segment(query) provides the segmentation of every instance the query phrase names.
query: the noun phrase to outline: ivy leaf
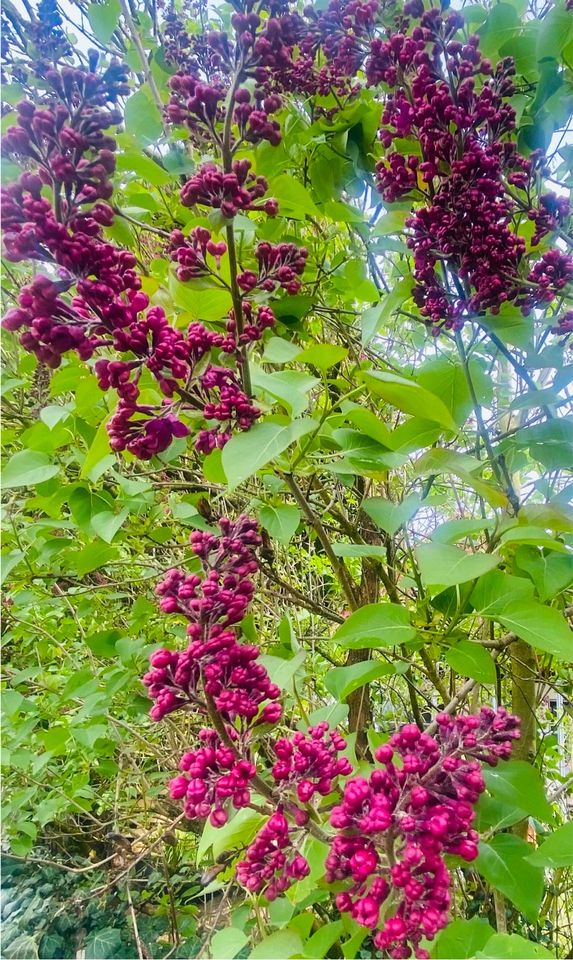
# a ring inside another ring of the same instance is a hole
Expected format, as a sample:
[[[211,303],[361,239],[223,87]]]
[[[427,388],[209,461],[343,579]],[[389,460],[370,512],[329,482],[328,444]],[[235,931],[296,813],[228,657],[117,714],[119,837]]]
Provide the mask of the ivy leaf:
[[[457,426],[446,406],[440,398],[413,380],[390,373],[377,371],[363,374],[364,381],[373,395],[381,397],[388,403],[405,413],[435,422],[453,433],[457,433]]]
[[[406,643],[415,637],[416,631],[411,625],[408,611],[399,604],[383,603],[365,605],[350,615],[336,631],[332,639],[337,643],[347,649],[354,649],[377,648]]]
[[[455,546],[446,544],[432,542],[419,545],[416,549],[416,554],[419,565],[421,577],[424,585],[433,591],[438,591],[445,587],[457,585],[478,578],[499,564],[499,557],[493,554],[479,553],[470,554]]]
[[[318,423],[309,417],[284,424],[271,421],[256,424],[248,431],[236,435],[223,447],[222,464],[231,491],[286,450],[294,442],[315,428]]]
[[[499,834],[487,843],[482,841],[480,845],[478,858],[474,861],[474,865],[481,875],[495,888],[505,895],[524,915],[532,923],[536,922],[544,888],[543,869],[528,862],[527,858],[531,851],[530,845],[519,837],[509,834]]]
[[[535,865],[553,869],[561,867],[573,866],[573,820],[561,826],[546,837],[536,851],[527,858],[529,862]]]
[[[511,760],[495,768],[487,768],[483,770],[484,779],[488,790],[495,799],[502,802],[509,808],[518,808],[542,821],[549,822],[553,820],[553,810],[545,795],[544,785],[539,772],[530,764],[524,761],[516,760]]]
[[[87,960],[110,960],[114,957],[119,956],[122,948],[121,932],[117,929],[112,927],[106,927],[91,932],[86,940],[84,948],[84,955]]]

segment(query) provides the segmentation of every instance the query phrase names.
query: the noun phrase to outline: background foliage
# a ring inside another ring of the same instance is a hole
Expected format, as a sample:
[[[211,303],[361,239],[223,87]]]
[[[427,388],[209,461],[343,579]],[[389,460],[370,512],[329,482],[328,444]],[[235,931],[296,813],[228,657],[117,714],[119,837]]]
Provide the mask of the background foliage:
[[[367,770],[370,752],[406,719],[427,725],[441,705],[506,704],[521,716],[525,734],[512,762],[487,774],[487,793],[479,803],[480,857],[472,866],[456,869],[454,920],[431,947],[435,958],[570,956],[571,835],[567,797],[571,779],[571,632],[573,437],[570,338],[551,332],[567,296],[526,318],[513,305],[466,323],[461,334],[429,335],[412,298],[412,257],[406,242],[409,199],[383,204],[374,188],[381,106],[379,94],[366,87],[329,116],[330,98],[286,98],[279,114],[282,142],[242,148],[280,206],[276,218],[241,213],[234,219],[239,262],[251,266],[254,239],[303,244],[310,251],[301,291],[272,301],[278,323],[249,357],[250,376],[263,419],[205,458],[183,437],[146,463],[110,450],[106,426],[117,398],[99,390],[93,369],[70,354],[51,372],[6,334],[3,343],[4,629],[4,956],[8,958],[167,956],[372,956],[364,930],[327,907],[323,844],[311,839],[306,850],[312,873],[269,907],[236,899],[232,861],[257,830],[258,814],[242,810],[221,831],[182,821],[165,788],[200,721],[180,714],[155,726],[140,681],[150,651],[183,639],[185,630],[159,614],[153,591],[164,570],[194,563],[187,539],[191,530],[210,530],[217,515],[256,514],[266,534],[263,568],[245,634],[262,645],[271,679],[283,688],[286,711],[302,728],[322,718],[349,730],[350,756]],[[221,330],[231,303],[227,290],[208,280],[178,281],[165,248],[165,231],[202,225],[223,236],[223,220],[180,205],[180,186],[209,152],[191,147],[181,128],[169,126],[160,112],[174,68],[166,55],[165,14],[153,1],[16,5],[6,0],[3,129],[14,123],[13,107],[36,83],[29,65],[41,51],[42,27],[56,16],[72,48],[59,59],[85,62],[89,46],[128,63],[132,93],[124,99],[113,201],[117,218],[105,235],[136,254],[145,292],[182,328],[197,319]],[[465,20],[492,62],[511,54],[517,65],[518,148],[546,151],[549,169],[539,187],[566,194],[572,187],[573,15],[564,3],[506,1],[463,5]],[[231,8],[218,4],[177,10],[191,36],[209,23],[228,25]],[[2,282],[7,307],[30,276],[30,264],[6,263]],[[573,246],[567,223],[540,248]],[[530,250],[534,224],[524,218],[517,229]],[[18,173],[10,159],[2,165],[5,183]]]

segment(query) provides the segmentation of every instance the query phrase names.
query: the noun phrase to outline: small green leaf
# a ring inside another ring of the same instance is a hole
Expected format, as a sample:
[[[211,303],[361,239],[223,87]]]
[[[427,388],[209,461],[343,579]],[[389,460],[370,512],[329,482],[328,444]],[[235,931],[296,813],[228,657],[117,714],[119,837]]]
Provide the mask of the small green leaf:
[[[473,606],[479,613],[487,617],[496,617],[503,612],[508,606],[512,606],[517,602],[523,603],[534,599],[532,585],[528,579],[507,574],[498,570],[493,570],[480,578],[473,591],[470,598]]]
[[[34,486],[52,478],[59,472],[59,466],[52,463],[49,457],[44,453],[28,450],[24,450],[13,455],[2,470],[2,485],[6,489],[28,486]]]
[[[543,895],[544,884],[543,869],[528,862],[527,858],[531,851],[530,845],[519,837],[509,834],[499,834],[487,843],[480,842],[478,858],[474,861],[474,865],[481,875],[495,888],[505,895],[524,915],[531,922],[535,924]]]
[[[395,283],[392,290],[382,298],[380,302],[364,311],[361,321],[362,337],[362,345],[367,346],[381,328],[384,320],[387,320],[410,298],[414,284],[412,276],[408,276]]]
[[[279,215],[304,220],[307,215],[318,216],[319,212],[308,191],[299,180],[289,174],[281,174],[269,182],[268,195],[279,202]]]
[[[343,924],[341,920],[337,920],[326,923],[315,933],[309,938],[304,947],[304,956],[310,960],[315,960],[319,957],[326,957],[329,951],[334,944],[340,937],[343,932]]]
[[[212,960],[232,960],[242,949],[248,941],[246,934],[241,930],[234,927],[228,927],[216,932],[212,938],[210,944],[210,953]]]
[[[420,575],[425,586],[435,592],[443,588],[463,583],[478,578],[499,564],[499,557],[493,554],[479,553],[470,554],[459,548],[452,545],[432,542],[419,545],[416,549],[416,554],[420,570]]]
[[[517,934],[496,934],[487,941],[484,949],[474,955],[479,960],[554,960],[554,954],[546,948],[543,944],[529,940]]]
[[[250,954],[250,960],[286,960],[302,953],[303,949],[302,941],[298,933],[292,930],[284,929],[273,933],[261,940]]]
[[[457,433],[457,426],[446,406],[440,398],[423,387],[415,381],[389,373],[377,371],[363,374],[364,381],[373,395],[381,397],[388,403],[405,413],[435,422],[453,433]]]
[[[80,577],[88,573],[105,565],[117,557],[117,552],[116,548],[95,542],[87,545],[79,551],[69,555],[69,561]]]
[[[124,112],[124,119],[126,131],[139,142],[142,146],[146,147],[156,143],[161,138],[163,131],[162,119],[157,106],[147,85],[144,85],[127,99]]]
[[[346,348],[332,344],[317,343],[305,349],[295,357],[298,362],[308,363],[325,373],[331,367],[341,362],[349,354]]]
[[[207,819],[197,847],[197,864],[201,861],[211,847],[214,860],[224,851],[229,851],[249,843],[265,820],[264,815],[248,808],[242,808],[225,824],[221,827],[214,827]]]
[[[385,675],[394,674],[393,665],[384,662],[369,660],[329,670],[324,679],[327,690],[338,700],[343,701],[355,690]]]
[[[362,508],[374,521],[378,527],[392,536],[415,515],[421,504],[421,498],[416,494],[412,494],[399,503],[394,503],[381,497],[370,498],[363,501]]]
[[[496,674],[495,665],[491,655],[488,650],[476,643],[469,641],[461,640],[447,650],[445,654],[446,661],[458,674],[474,679],[480,683],[488,685],[496,683]]]
[[[284,690],[288,690],[292,691],[292,682],[295,675],[302,666],[306,658],[306,651],[300,651],[294,657],[287,659],[267,654],[264,655],[259,659],[266,669],[272,682]]]
[[[86,14],[96,38],[103,44],[107,44],[111,38],[113,33],[119,27],[119,18],[121,14],[121,6],[119,0],[105,0],[101,3],[92,3],[87,7]]]
[[[85,941],[84,950],[84,955],[87,960],[110,960],[115,957],[119,956],[122,949],[122,943],[121,934],[118,929],[110,927],[104,927],[91,932]]]
[[[477,951],[484,947],[490,938],[494,935],[495,931],[484,918],[474,917],[470,920],[458,919],[451,921],[446,928],[440,932],[431,949],[431,957],[435,960],[468,960],[475,957]]]
[[[332,544],[333,553],[339,557],[371,557],[383,560],[387,560],[387,552],[386,547],[367,544],[356,544],[340,542],[336,542]]]
[[[155,186],[163,186],[170,182],[172,178],[169,173],[154,160],[142,153],[134,150],[130,150],[117,155],[117,169],[121,171],[131,172]]]
[[[85,642],[94,655],[99,657],[108,658],[116,656],[116,642],[122,635],[120,631],[115,629],[101,631],[86,637]]]
[[[350,615],[336,631],[332,638],[335,642],[348,649],[378,648],[406,643],[415,637],[416,631],[411,625],[408,611],[403,607],[397,604],[387,602],[365,605]]]
[[[535,852],[527,858],[530,863],[552,869],[573,866],[573,820],[561,826],[546,837]]]
[[[256,424],[248,431],[233,436],[223,449],[222,463],[229,485],[229,489],[233,490],[247,479],[282,453],[294,442],[314,429],[318,424],[309,417],[284,424],[271,421]]]
[[[259,510],[258,515],[261,523],[272,537],[278,540],[282,543],[288,543],[294,535],[300,522],[301,517],[300,510],[294,505],[284,505],[280,506],[270,505],[264,505]]]

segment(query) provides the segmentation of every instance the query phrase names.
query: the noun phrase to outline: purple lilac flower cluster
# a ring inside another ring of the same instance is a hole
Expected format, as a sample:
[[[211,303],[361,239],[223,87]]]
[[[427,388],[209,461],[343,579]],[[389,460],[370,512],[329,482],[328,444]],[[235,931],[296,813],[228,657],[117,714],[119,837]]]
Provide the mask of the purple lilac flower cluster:
[[[25,172],[1,193],[5,256],[12,261],[35,260],[46,265],[51,276],[39,274],[19,293],[18,306],[9,310],[2,321],[6,329],[20,332],[20,343],[42,362],[55,369],[66,352],[75,350],[83,361],[111,348],[119,358],[99,358],[94,366],[101,389],[116,389],[120,401],[108,425],[112,449],[148,459],[166,449],[174,439],[190,433],[184,414],[200,411],[208,424],[196,436],[196,450],[206,453],[225,444],[235,430],[247,430],[261,413],[241,387],[242,347],[261,338],[263,331],[275,323],[271,308],[244,306],[246,323],[239,332],[232,310],[224,333],[217,333],[196,322],[185,331],[172,327],[163,308],[150,305],[148,296],[143,293],[134,255],[103,239],[102,228],[113,224],[114,212],[107,202],[111,199],[116,143],[106,131],[122,120],[114,104],[128,92],[126,68],[114,60],[100,75],[66,67],[46,73],[50,95],[44,108],[23,100],[17,108],[18,123],[8,129],[2,143],[4,153],[36,168],[36,172]],[[238,160],[231,175],[214,175],[205,168],[210,191],[221,181],[224,198],[193,193],[199,173],[183,187],[182,202],[215,203],[230,217],[239,209],[250,209],[267,188],[263,181],[250,175],[248,162]],[[170,253],[181,281],[216,273],[227,246],[204,228],[195,228],[187,238],[179,229],[171,233]],[[162,396],[158,403],[141,403],[139,382],[144,369],[151,372]],[[218,354],[234,359],[234,365],[217,363]],[[53,203],[42,195],[44,185],[51,186]],[[275,215],[276,201],[266,200],[265,209]]]
[[[219,522],[221,535],[197,531],[191,534],[191,548],[201,562],[202,574],[186,575],[178,569],[170,570],[157,588],[161,611],[182,614],[188,621],[187,632],[191,641],[185,651],[157,650],[150,658],[151,670],[142,678],[149,695],[155,701],[149,715],[157,721],[179,709],[191,708],[213,719],[213,712],[221,721],[225,738],[219,729],[204,728],[199,735],[202,746],[185,754],[180,763],[181,774],[171,781],[171,797],[183,800],[185,813],[190,819],[210,817],[214,826],[221,826],[226,822],[229,802],[237,809],[250,803],[250,783],[257,770],[249,756],[249,734],[253,725],[278,722],[283,712],[279,703],[280,689],[270,681],[266,670],[258,661],[259,647],[239,642],[237,626],[245,617],[254,592],[253,578],[259,568],[255,553],[261,542],[256,521],[242,515],[234,522],[223,518]]]
[[[373,929],[375,945],[395,958],[410,957],[413,948],[416,958],[430,955],[418,945],[423,937],[430,939],[448,922],[450,877],[442,857],[447,853],[471,862],[477,856],[479,836],[471,825],[475,817],[474,806],[485,787],[479,762],[493,766],[510,756],[512,741],[519,736],[519,719],[503,710],[483,707],[478,715],[452,718],[446,714],[437,715],[437,736],[421,733],[415,724],[407,724],[374,754],[381,765],[368,778],[358,777],[347,782],[341,804],[333,809],[330,822],[337,832],[327,859],[327,879],[331,882],[349,880],[349,886],[335,898],[339,910],[349,912],[358,923]]]
[[[391,90],[383,111],[380,139],[387,149],[397,140],[416,140],[422,156],[391,151],[377,165],[377,186],[387,203],[408,196],[418,204],[406,223],[409,233],[407,242],[413,254],[416,285],[413,295],[423,318],[436,335],[442,327],[459,329],[468,317],[488,311],[495,315],[505,302],[513,302],[526,314],[553,301],[573,279],[573,258],[556,248],[536,255],[534,249],[547,234],[561,226],[570,213],[567,199],[544,193],[536,206],[532,198],[541,163],[540,156],[521,157],[512,136],[515,126],[515,112],[508,100],[516,92],[512,79],[515,69],[510,57],[494,66],[480,54],[478,36],[457,39],[464,22],[459,12],[425,11],[420,0],[405,5],[405,13],[418,20],[411,30],[393,33],[387,40],[374,39],[365,69],[369,84],[387,83]],[[524,210],[536,226],[530,248],[516,230],[517,218]]]

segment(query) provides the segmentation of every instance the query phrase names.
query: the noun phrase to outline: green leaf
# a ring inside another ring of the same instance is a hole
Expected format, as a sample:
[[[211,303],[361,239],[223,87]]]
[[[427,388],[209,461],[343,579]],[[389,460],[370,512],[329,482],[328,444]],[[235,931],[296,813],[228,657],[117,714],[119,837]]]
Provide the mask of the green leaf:
[[[91,527],[94,533],[107,543],[111,543],[115,535],[122,526],[127,518],[129,511],[129,507],[124,507],[118,514],[108,511],[103,511],[96,514],[91,518]]]
[[[317,343],[305,349],[295,357],[298,362],[304,362],[316,367],[324,373],[331,367],[341,362],[349,354],[346,348],[332,344]]]
[[[8,960],[38,960],[39,955],[38,950],[38,944],[35,938],[27,934],[21,934],[9,943],[3,946],[3,956]]]
[[[432,541],[444,543],[452,543],[480,532],[485,529],[491,528],[495,524],[495,519],[476,518],[474,519],[456,519],[444,522],[435,528],[431,535]]]
[[[292,692],[292,682],[295,675],[302,666],[306,658],[306,651],[300,651],[294,657],[287,659],[267,654],[264,655],[259,659],[266,669],[272,682],[284,690],[288,690]]]
[[[326,923],[315,933],[310,937],[304,946],[304,956],[310,960],[315,960],[319,957],[326,957],[329,951],[334,944],[340,937],[343,931],[343,924],[341,920],[337,920]]]
[[[463,583],[478,578],[499,564],[499,557],[493,554],[479,553],[470,554],[452,545],[432,542],[419,545],[415,551],[419,566],[421,578],[425,586],[435,592],[447,587]]]
[[[416,494],[412,494],[399,503],[394,503],[381,497],[370,498],[362,501],[362,509],[368,514],[378,527],[392,536],[415,515],[422,502],[420,497]]]
[[[409,275],[396,283],[388,294],[383,297],[379,303],[367,309],[362,315],[361,323],[362,335],[362,345],[366,347],[382,327],[383,321],[389,320],[393,313],[398,309],[410,298],[414,284],[413,278]]]
[[[117,169],[121,171],[131,172],[146,181],[155,186],[163,186],[169,183],[172,179],[169,173],[155,161],[143,153],[134,150],[130,150],[117,155]]]
[[[403,412],[436,422],[446,429],[456,433],[457,426],[446,406],[440,398],[414,381],[389,373],[377,371],[363,374],[363,378],[371,393],[382,398]]]
[[[552,869],[573,866],[573,820],[561,826],[546,837],[536,851],[527,858],[530,863]]]
[[[531,851],[530,845],[519,837],[511,834],[499,834],[487,843],[480,842],[478,858],[474,862],[475,867],[488,883],[505,895],[524,915],[531,922],[535,924],[543,895],[544,885],[543,869],[530,864],[527,859]]]
[[[523,603],[534,599],[532,585],[527,579],[510,575],[494,569],[481,578],[473,589],[470,599],[476,611],[485,616],[495,618],[517,602]]]
[[[538,771],[527,762],[518,760],[511,760],[495,768],[484,768],[483,774],[488,791],[497,800],[505,804],[509,808],[516,807],[535,817],[540,821],[551,822],[553,818],[553,811],[551,805],[546,799],[543,781]]]
[[[222,852],[231,850],[249,843],[265,820],[265,816],[249,808],[242,808],[225,824],[221,827],[214,827],[207,819],[197,847],[197,863],[201,862],[208,850],[212,847],[212,855],[215,860]]]
[[[44,453],[28,450],[24,450],[13,455],[2,470],[2,486],[7,489],[29,486],[34,486],[52,478],[59,472],[59,466],[52,463],[49,457]]]
[[[105,927],[91,932],[85,941],[84,950],[84,955],[87,960],[109,960],[120,955],[122,944],[121,934],[118,929],[111,927]]]
[[[468,960],[476,955],[476,951],[482,949],[495,932],[484,918],[474,917],[469,920],[457,919],[449,923],[447,927],[440,932],[430,951],[433,960]]]
[[[294,505],[285,505],[281,506],[269,505],[263,505],[258,512],[259,519],[262,525],[268,532],[270,536],[278,540],[282,543],[288,543],[294,535],[300,522],[301,517],[300,510]]]
[[[210,955],[213,960],[232,960],[242,949],[248,941],[246,934],[241,930],[234,927],[228,927],[216,932],[212,938],[210,944]]]
[[[301,937],[293,930],[285,929],[273,933],[261,940],[250,954],[250,960],[286,960],[302,953],[303,947]]]
[[[328,691],[338,700],[343,701],[355,690],[377,679],[382,676],[394,673],[393,665],[383,662],[370,660],[352,664],[348,666],[339,667],[329,670],[324,679],[324,683]]]
[[[154,145],[161,138],[163,131],[162,119],[157,106],[147,85],[144,85],[127,99],[124,112],[124,120],[126,131],[144,147]]]
[[[304,220],[306,215],[317,216],[319,212],[307,189],[294,177],[288,174],[281,174],[269,182],[268,196],[276,199],[279,203],[279,215]]]
[[[69,561],[75,570],[77,574],[81,577],[88,573],[105,565],[117,557],[117,549],[98,542],[94,542],[85,546],[79,551],[69,555]]]
[[[371,557],[384,560],[387,560],[387,552],[385,547],[367,544],[355,544],[340,542],[336,542],[332,544],[333,553],[339,557]]]
[[[103,44],[107,44],[111,38],[113,33],[118,27],[119,18],[121,14],[121,6],[119,0],[105,0],[101,3],[91,3],[86,10],[86,14],[96,38]]]
[[[536,648],[566,661],[571,661],[573,653],[573,633],[561,613],[557,610],[532,601],[525,604],[516,603],[508,604],[503,613],[495,616],[507,629]],[[485,612],[485,616],[491,615]]]
[[[494,662],[488,650],[476,643],[464,640],[460,640],[446,651],[445,660],[458,674],[474,679],[480,683],[488,685],[496,683],[496,671]]]
[[[285,339],[278,337],[272,337],[266,342],[262,360],[272,363],[286,363],[291,361],[300,354],[300,346]]]
[[[277,371],[272,373],[267,373],[252,363],[251,368],[252,383],[257,392],[261,391],[279,399],[290,414],[295,418],[301,415],[308,407],[310,401],[309,392],[321,382],[316,378],[302,371],[288,370]]]
[[[178,280],[174,275],[170,275],[168,282],[169,291],[176,305],[190,314],[193,319],[210,322],[220,320],[226,316],[232,305],[231,295],[228,290],[217,287],[197,286],[190,282],[184,283]]]
[[[85,642],[94,655],[99,657],[108,658],[116,656],[116,642],[122,635],[120,631],[116,629],[105,630],[100,631],[85,638]]]
[[[536,23],[537,35],[536,56],[538,61],[545,59],[557,59],[573,35],[573,19],[570,12],[562,6],[556,4],[548,11],[547,15]]]
[[[501,535],[500,540],[501,545],[518,543],[523,544],[527,544],[567,554],[573,561],[573,556],[565,544],[550,536],[543,528],[526,525],[517,525],[507,530]]]
[[[107,427],[107,417],[99,426],[94,438],[84,460],[80,473],[80,479],[90,479],[95,480],[94,472],[96,468],[111,452]],[[112,460],[115,461],[115,455],[112,455]]]
[[[553,960],[555,955],[540,943],[528,940],[517,934],[496,934],[487,941],[486,947],[475,955],[480,960],[547,960]]]
[[[411,625],[408,611],[403,607],[397,604],[386,602],[365,605],[350,615],[336,631],[332,639],[337,643],[347,649],[354,649],[377,648],[405,643],[414,638],[417,632]]]
[[[525,547],[517,549],[515,557],[517,566],[528,574],[535,585],[541,601],[545,601],[556,596],[573,583],[573,557],[558,555],[554,553],[543,555],[536,549]]]
[[[294,442],[317,427],[317,423],[309,417],[284,424],[271,421],[256,424],[248,431],[236,435],[223,447],[222,462],[230,490],[234,490],[247,479],[282,453]]]
[[[439,396],[446,406],[456,423],[461,426],[466,420],[473,408],[472,399],[463,366],[459,363],[442,356],[426,362],[417,375],[417,383]],[[492,399],[492,386],[491,381],[484,373],[481,366],[476,362],[470,362],[469,367],[472,383],[479,402],[485,404]]]

